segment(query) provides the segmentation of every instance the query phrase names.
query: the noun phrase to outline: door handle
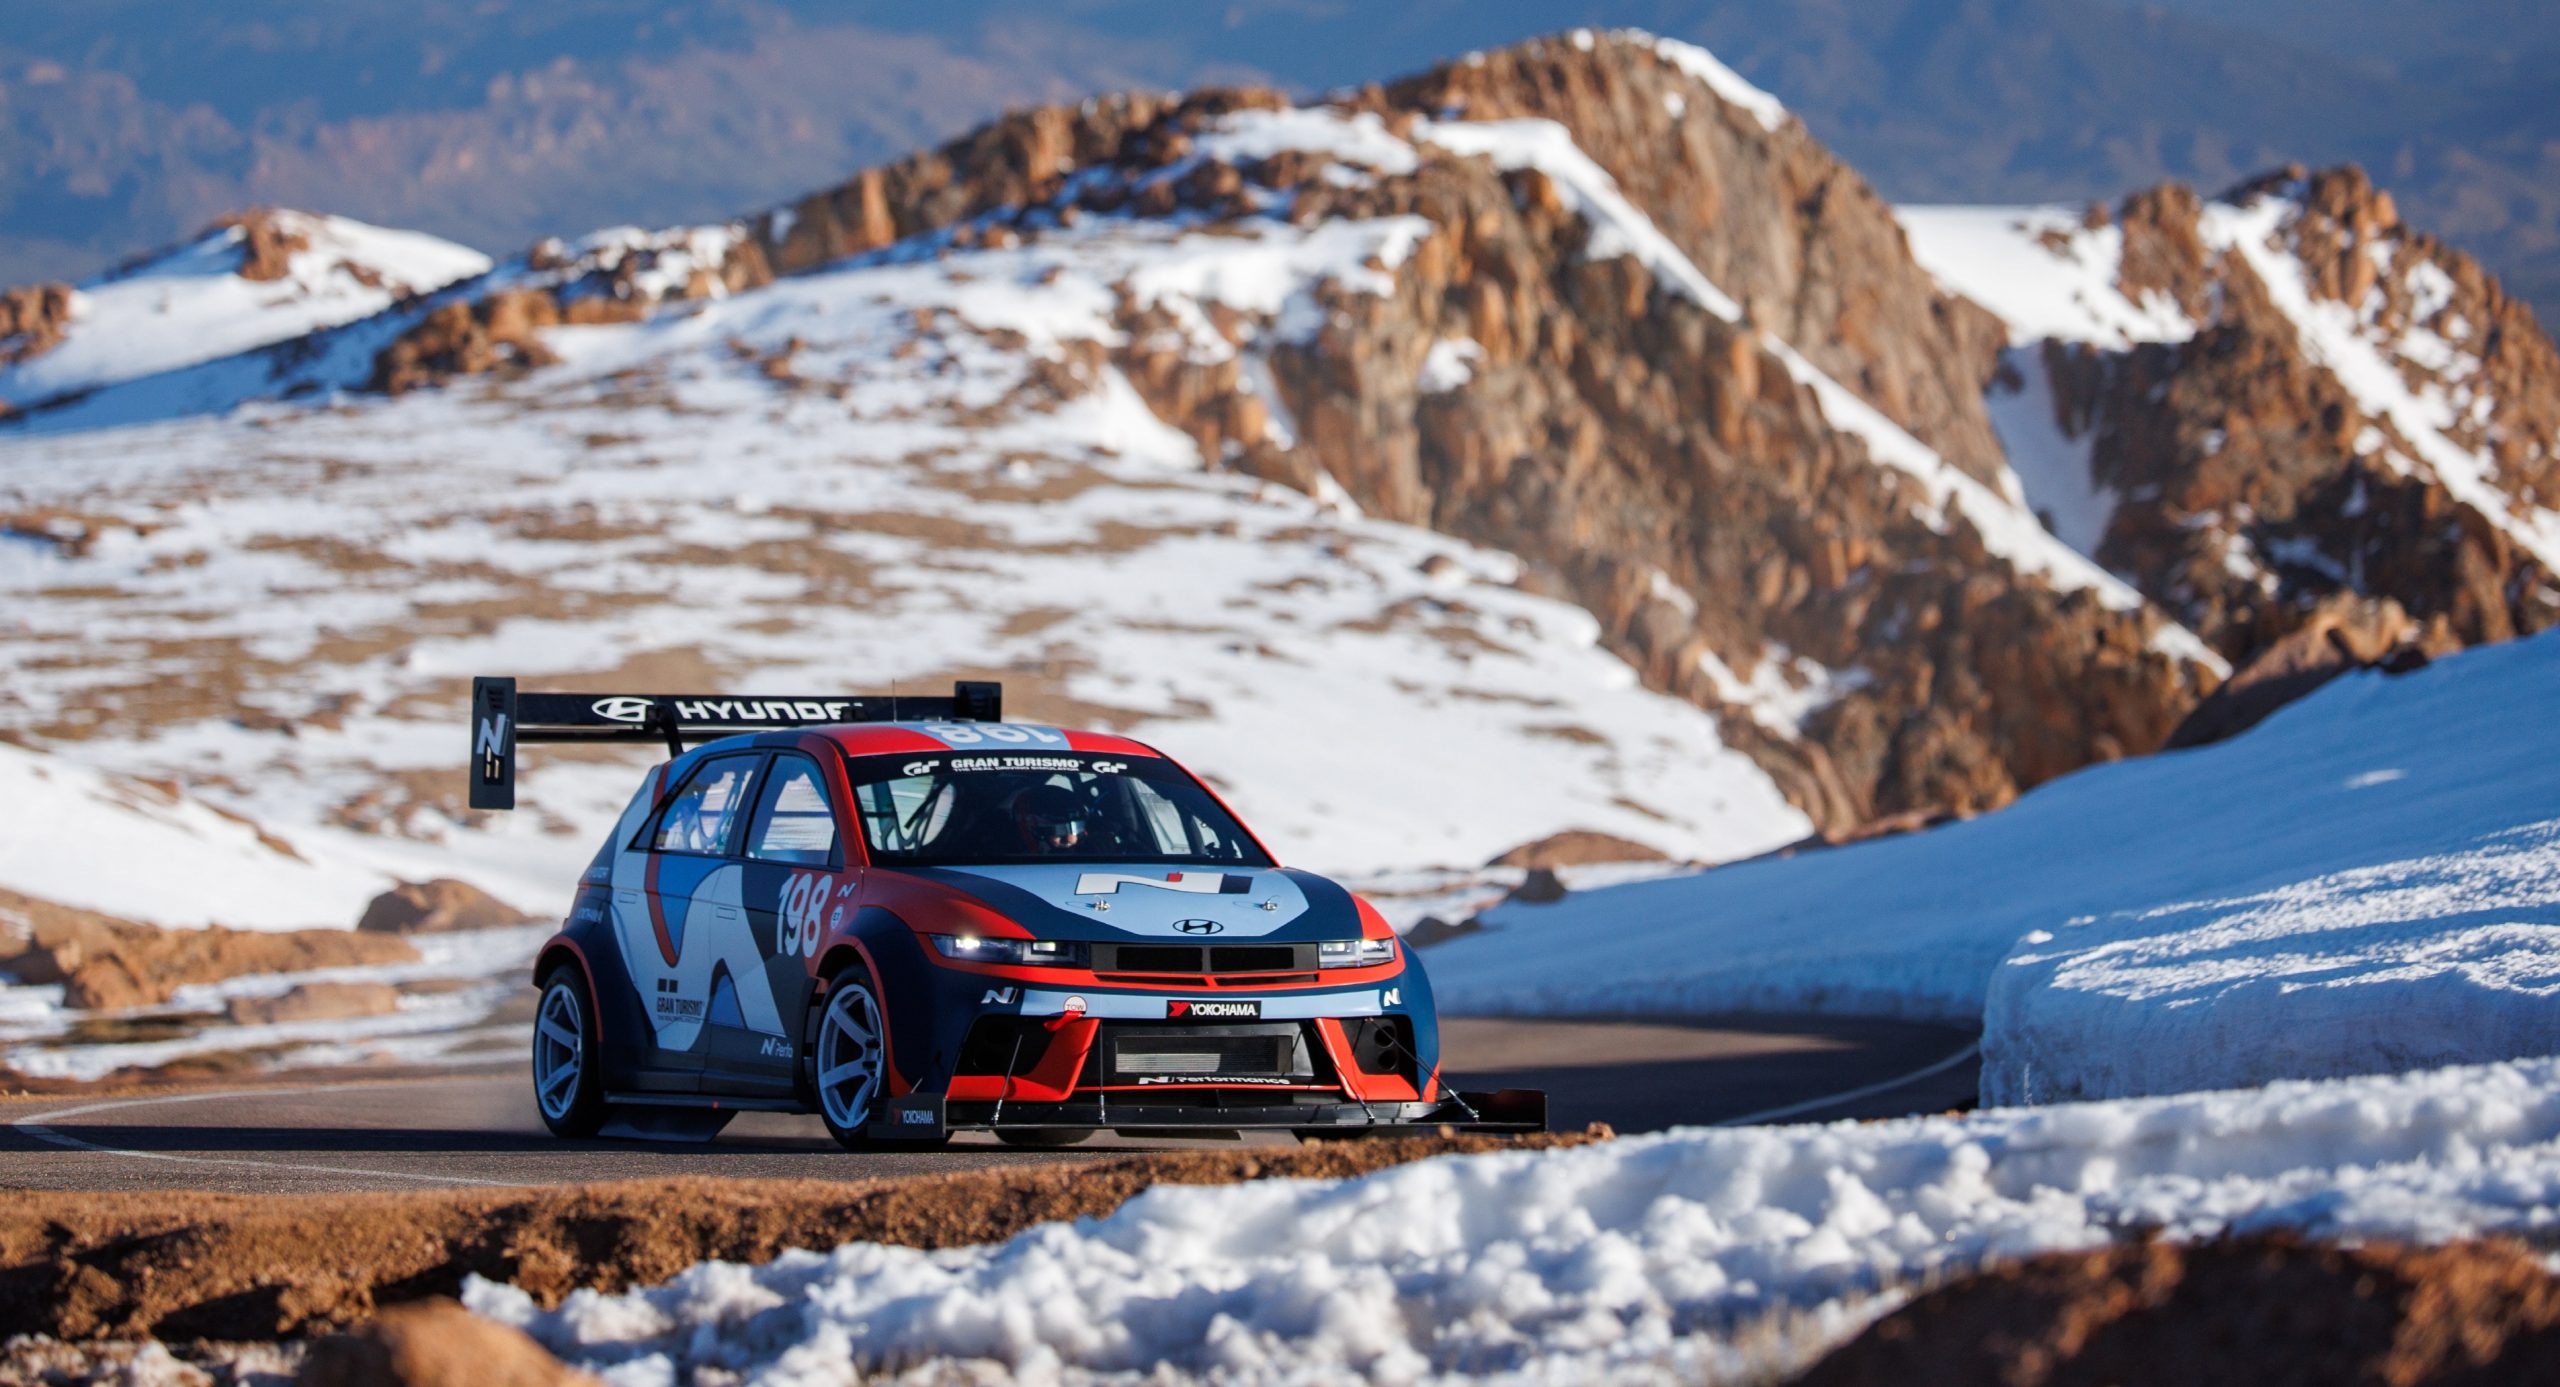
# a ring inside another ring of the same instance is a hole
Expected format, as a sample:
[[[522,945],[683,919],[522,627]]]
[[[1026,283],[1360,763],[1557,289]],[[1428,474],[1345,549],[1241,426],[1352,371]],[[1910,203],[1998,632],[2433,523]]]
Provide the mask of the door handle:
[[[736,921],[743,918],[740,909],[734,906],[720,905],[715,908],[715,918],[724,921]]]

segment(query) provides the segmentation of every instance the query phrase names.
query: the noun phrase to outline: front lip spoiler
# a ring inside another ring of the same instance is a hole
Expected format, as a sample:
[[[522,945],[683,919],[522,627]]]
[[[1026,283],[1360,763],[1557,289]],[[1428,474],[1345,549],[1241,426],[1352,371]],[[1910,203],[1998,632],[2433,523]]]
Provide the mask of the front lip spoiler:
[[[1510,1089],[1455,1094],[1438,1102],[1334,1102],[1217,1107],[1130,1102],[1003,1103],[980,1102],[945,1104],[940,1093],[917,1093],[890,1100],[869,1126],[868,1135],[883,1140],[933,1140],[957,1131],[1052,1129],[1183,1131],[1289,1130],[1298,1132],[1337,1131],[1344,1135],[1433,1135],[1451,1131],[1511,1135],[1547,1132],[1547,1098],[1543,1090]]]

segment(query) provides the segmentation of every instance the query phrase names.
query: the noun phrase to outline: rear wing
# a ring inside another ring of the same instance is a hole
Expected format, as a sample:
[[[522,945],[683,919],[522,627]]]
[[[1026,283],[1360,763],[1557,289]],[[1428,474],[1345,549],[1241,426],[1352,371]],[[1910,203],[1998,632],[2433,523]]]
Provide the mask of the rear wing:
[[[905,720],[991,722],[1002,721],[1000,683],[959,680],[949,696],[870,695],[802,697],[519,692],[513,677],[475,677],[470,701],[473,731],[468,805],[474,809],[514,809],[515,756],[518,743],[587,743],[663,742],[671,757],[682,753],[685,744],[742,733],[814,725]]]

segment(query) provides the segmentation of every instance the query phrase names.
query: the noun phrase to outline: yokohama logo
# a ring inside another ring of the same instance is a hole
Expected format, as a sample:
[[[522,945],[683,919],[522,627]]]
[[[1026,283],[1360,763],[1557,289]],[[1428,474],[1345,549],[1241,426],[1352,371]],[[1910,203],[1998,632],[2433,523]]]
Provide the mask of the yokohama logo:
[[[1167,1019],[1260,1019],[1262,1003],[1258,1000],[1224,1000],[1202,1001],[1168,1000],[1167,1005]]]

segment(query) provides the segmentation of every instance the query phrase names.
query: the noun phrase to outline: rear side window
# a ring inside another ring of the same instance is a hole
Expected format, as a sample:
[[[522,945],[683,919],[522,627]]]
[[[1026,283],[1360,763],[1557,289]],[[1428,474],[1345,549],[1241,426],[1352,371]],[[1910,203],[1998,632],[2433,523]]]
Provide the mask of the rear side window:
[[[759,860],[805,866],[833,866],[836,861],[836,826],[832,807],[817,765],[798,755],[780,755],[770,765],[749,831],[748,856]]]
[[[748,806],[760,754],[718,756],[697,767],[659,817],[652,845],[654,850],[719,855],[725,853]]]

